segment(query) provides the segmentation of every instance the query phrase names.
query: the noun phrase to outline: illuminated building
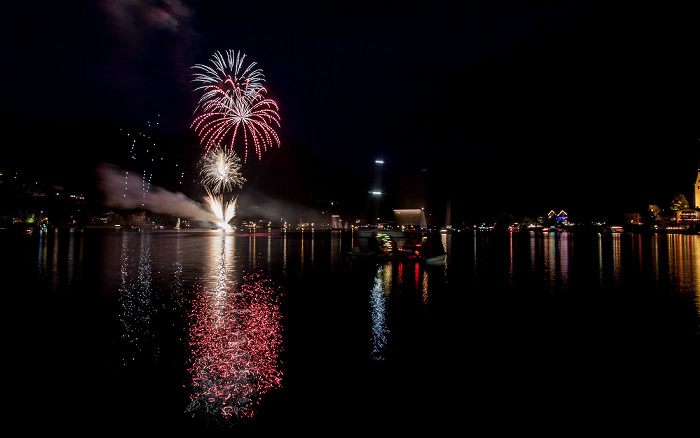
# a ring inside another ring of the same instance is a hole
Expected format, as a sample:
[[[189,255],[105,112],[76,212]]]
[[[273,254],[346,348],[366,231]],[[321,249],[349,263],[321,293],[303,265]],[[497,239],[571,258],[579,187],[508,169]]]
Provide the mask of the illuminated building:
[[[558,213],[551,209],[547,216],[549,220],[556,220],[557,225],[561,224],[565,226],[569,225],[568,217],[569,218],[567,211],[562,210]]]
[[[694,196],[694,204],[696,209],[700,209],[700,169],[699,167],[695,185]]]
[[[421,208],[415,208],[413,209],[394,209],[395,218],[398,226],[411,229],[427,229],[425,211]]]
[[[332,214],[331,217],[330,227],[336,229],[340,229],[342,226],[342,222],[339,215],[337,214]]]
[[[625,213],[624,216],[627,223],[635,225],[640,225],[643,223],[642,218],[642,214],[640,213]]]
[[[700,222],[700,210],[697,209],[687,208],[660,215],[661,225],[665,227],[669,227],[685,225],[689,225]]]

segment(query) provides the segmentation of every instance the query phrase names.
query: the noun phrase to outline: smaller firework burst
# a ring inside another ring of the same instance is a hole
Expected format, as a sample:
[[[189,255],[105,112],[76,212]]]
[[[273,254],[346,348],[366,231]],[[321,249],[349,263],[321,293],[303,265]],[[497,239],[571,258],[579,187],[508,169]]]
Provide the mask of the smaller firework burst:
[[[225,229],[230,229],[228,222],[235,216],[236,198],[231,199],[229,195],[231,191],[234,187],[241,188],[246,180],[242,175],[240,171],[241,167],[240,160],[234,152],[228,153],[219,148],[212,153],[205,155],[200,164],[200,171],[201,181],[207,193],[205,200],[210,209],[220,221],[220,225]]]
[[[241,188],[246,180],[240,172],[241,166],[239,157],[234,153],[225,153],[222,149],[218,149],[212,153],[206,155],[201,164],[200,174],[202,183],[211,194],[219,195],[227,191],[231,191],[234,187]]]

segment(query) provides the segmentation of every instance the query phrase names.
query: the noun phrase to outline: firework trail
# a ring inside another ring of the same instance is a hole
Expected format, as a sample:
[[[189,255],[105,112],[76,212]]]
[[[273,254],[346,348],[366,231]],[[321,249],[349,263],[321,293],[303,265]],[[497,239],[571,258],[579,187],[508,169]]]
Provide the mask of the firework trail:
[[[247,162],[248,150],[251,143],[259,160],[263,151],[275,144],[279,147],[280,140],[272,125],[281,126],[277,103],[273,100],[265,97],[267,90],[263,87],[264,77],[261,69],[254,69],[255,63],[250,64],[247,68],[243,68],[245,55],[228,50],[225,57],[216,51],[211,61],[214,67],[199,64],[194,66],[199,72],[194,74],[193,81],[203,83],[194,91],[203,91],[191,126],[200,137],[200,141],[206,147],[205,154],[218,147],[228,148],[231,153],[237,147],[244,149],[243,160]]]

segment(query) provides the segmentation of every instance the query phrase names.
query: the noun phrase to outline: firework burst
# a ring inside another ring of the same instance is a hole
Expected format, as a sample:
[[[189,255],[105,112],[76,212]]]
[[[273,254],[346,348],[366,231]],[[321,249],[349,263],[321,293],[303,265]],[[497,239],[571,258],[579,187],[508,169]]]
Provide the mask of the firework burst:
[[[199,72],[193,73],[193,81],[203,84],[194,91],[203,91],[199,103],[205,110],[216,102],[225,104],[230,100],[242,95],[247,98],[252,98],[257,94],[264,92],[263,82],[265,81],[262,69],[255,69],[255,61],[243,69],[245,54],[241,55],[240,50],[237,54],[232,50],[228,50],[223,54],[217,51],[212,57],[211,62],[213,66],[198,64],[192,67]]]
[[[234,55],[233,51],[228,51],[226,60],[218,51],[211,60],[215,67],[200,65],[194,66],[201,71],[194,75],[193,81],[205,84],[195,90],[203,91],[192,125],[206,149],[205,154],[219,147],[233,152],[235,148],[242,147],[244,151],[243,158],[247,161],[249,146],[253,146],[259,160],[263,151],[275,143],[279,148],[280,140],[272,125],[281,126],[277,103],[273,100],[265,97],[267,90],[261,85],[265,78],[261,69],[253,69],[255,62],[243,70],[243,60],[245,56]]]
[[[219,220],[223,228],[229,229],[228,222],[235,216],[236,198],[231,199],[226,195],[235,187],[240,188],[246,180],[240,173],[241,166],[239,157],[233,152],[228,153],[218,148],[215,152],[205,156],[200,164],[200,170],[201,182],[207,193],[204,199],[206,203]]]
[[[279,116],[277,112],[278,107],[274,100],[263,98],[260,94],[257,101],[250,101],[243,98],[233,99],[227,104],[216,103],[211,105],[211,110],[203,113],[194,119],[192,126],[198,134],[206,148],[206,153],[218,147],[228,148],[232,152],[240,141],[240,137],[243,136],[244,161],[247,161],[248,151],[252,143],[259,160],[263,151],[273,144],[280,145],[279,138],[271,124],[275,124],[279,127]]]
[[[200,174],[202,183],[212,194],[220,194],[226,191],[230,191],[235,187],[241,188],[246,179],[241,175],[240,168],[241,170],[240,158],[234,153],[228,153],[218,148],[216,151],[205,156],[201,164]]]

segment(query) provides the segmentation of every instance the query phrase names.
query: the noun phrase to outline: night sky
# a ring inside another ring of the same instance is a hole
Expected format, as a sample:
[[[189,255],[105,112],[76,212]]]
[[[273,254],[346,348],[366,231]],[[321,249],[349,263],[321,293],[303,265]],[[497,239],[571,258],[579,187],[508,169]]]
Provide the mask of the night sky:
[[[163,134],[187,132],[198,96],[193,93],[191,65],[207,62],[215,50],[240,49],[265,72],[268,96],[280,104],[281,133],[334,164],[369,171],[376,157],[386,160],[388,171],[430,173],[433,181],[445,187],[444,198],[460,199],[478,210],[480,201],[506,211],[511,204],[583,209],[617,205],[633,208],[673,190],[691,190],[698,162],[700,130],[697,55],[698,27],[687,10],[661,3],[602,1],[524,1],[280,2],[103,0],[99,1],[41,1],[4,3],[0,25],[1,45],[0,109],[51,123],[98,117]]]

